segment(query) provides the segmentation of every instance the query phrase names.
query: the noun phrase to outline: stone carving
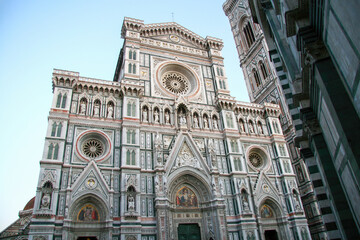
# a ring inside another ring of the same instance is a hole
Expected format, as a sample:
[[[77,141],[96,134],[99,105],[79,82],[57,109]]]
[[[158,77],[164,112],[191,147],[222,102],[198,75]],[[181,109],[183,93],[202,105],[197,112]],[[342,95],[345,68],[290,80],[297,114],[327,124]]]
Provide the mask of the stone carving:
[[[189,148],[186,143],[185,143],[182,148],[176,159],[176,162],[174,167],[176,168],[184,166],[189,166],[193,167],[197,169],[201,169],[200,163],[199,163],[198,159],[194,157],[194,156]]]
[[[56,170],[44,170],[44,173],[43,171],[41,182],[42,184],[49,181],[50,182],[53,184],[56,182],[57,174],[56,175]]]
[[[209,127],[208,120],[207,116],[204,116],[204,128],[208,128]]]
[[[82,99],[80,103],[80,110],[79,111],[81,115],[85,115],[86,113],[86,100],[84,99]]]
[[[113,113],[114,109],[112,105],[110,104],[108,105],[107,118],[113,118]]]
[[[159,123],[159,111],[157,108],[154,112],[154,121],[155,123]]]
[[[198,123],[198,119],[197,115],[194,115],[194,121],[193,119],[194,123],[194,128],[198,128],[199,127]]]
[[[135,201],[133,196],[131,195],[133,194],[129,194],[128,197],[128,211],[129,211],[131,212],[135,210]]]
[[[260,134],[264,134],[263,130],[262,125],[259,121],[258,124],[258,133]]]
[[[250,133],[254,133],[254,127],[252,122],[249,122],[249,131]]]
[[[167,111],[165,111],[165,124],[170,124],[170,113]]]
[[[130,186],[135,186],[135,187],[137,186],[137,182],[136,175],[134,174],[127,174],[126,177],[126,188],[128,188]]]
[[[216,118],[213,118],[213,127],[214,129],[218,129],[218,123]]]
[[[179,115],[179,120],[180,126],[185,126],[187,122],[186,117],[186,116],[183,110],[182,109]]]
[[[97,117],[99,117],[100,111],[100,104],[97,102],[95,102],[94,106],[94,110],[93,115]]]
[[[147,108],[144,108],[143,111],[143,122],[148,122],[148,115]]]
[[[216,169],[217,168],[217,164],[216,151],[214,146],[213,141],[209,140],[209,144],[208,146],[209,152],[212,168]]]

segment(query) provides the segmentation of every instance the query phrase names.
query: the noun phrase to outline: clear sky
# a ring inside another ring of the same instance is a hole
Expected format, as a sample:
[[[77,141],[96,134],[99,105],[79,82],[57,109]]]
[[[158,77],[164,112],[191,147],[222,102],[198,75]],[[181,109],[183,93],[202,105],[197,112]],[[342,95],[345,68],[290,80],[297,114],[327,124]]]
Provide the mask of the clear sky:
[[[231,92],[239,101],[249,101],[229,23],[222,9],[223,0],[184,0],[180,1],[168,0],[140,0],[136,1],[110,0],[42,0],[0,0],[0,81],[1,85],[0,104],[0,131],[1,135],[0,146],[1,153],[0,162],[0,232],[17,219],[18,213],[35,194],[39,171],[39,161],[42,155],[48,115],[52,99],[52,85],[51,80],[53,68],[77,71],[82,76],[108,80],[112,80],[120,50],[123,43],[120,34],[124,16],[144,20],[144,24],[171,22],[174,12],[174,21],[203,37],[211,36],[223,39],[225,45],[222,52],[225,59],[225,67]]]

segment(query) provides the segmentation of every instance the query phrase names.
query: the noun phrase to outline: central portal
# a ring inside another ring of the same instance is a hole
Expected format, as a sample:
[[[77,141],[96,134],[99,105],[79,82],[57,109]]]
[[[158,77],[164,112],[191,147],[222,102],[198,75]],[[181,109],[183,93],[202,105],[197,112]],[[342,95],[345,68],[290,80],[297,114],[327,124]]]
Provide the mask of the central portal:
[[[178,240],[199,240],[201,239],[200,228],[198,225],[199,224],[179,224],[178,229]]]
[[[97,238],[95,237],[78,237],[77,240],[97,240]]]

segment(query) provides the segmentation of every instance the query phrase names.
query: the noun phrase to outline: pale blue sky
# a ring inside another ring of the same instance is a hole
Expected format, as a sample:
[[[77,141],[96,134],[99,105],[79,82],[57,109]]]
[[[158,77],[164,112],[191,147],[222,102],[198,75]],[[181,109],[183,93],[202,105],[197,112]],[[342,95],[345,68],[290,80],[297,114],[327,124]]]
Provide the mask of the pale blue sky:
[[[16,220],[18,213],[35,194],[39,170],[39,161],[42,155],[48,115],[52,98],[52,85],[51,80],[53,68],[77,71],[82,76],[97,78],[107,80],[112,80],[117,60],[123,41],[120,37],[121,26],[125,16],[144,20],[145,24],[167,22],[172,21],[172,11],[176,22],[203,37],[211,36],[223,39],[225,45],[222,52],[225,59],[225,66],[231,92],[239,100],[248,102],[248,97],[228,20],[222,9],[222,5],[225,0],[217,0],[207,1],[203,0],[163,1],[154,0],[150,1],[94,0],[42,0],[0,0],[0,81],[1,85],[0,106],[0,129],[1,136],[0,149],[2,154],[0,160],[0,231]]]

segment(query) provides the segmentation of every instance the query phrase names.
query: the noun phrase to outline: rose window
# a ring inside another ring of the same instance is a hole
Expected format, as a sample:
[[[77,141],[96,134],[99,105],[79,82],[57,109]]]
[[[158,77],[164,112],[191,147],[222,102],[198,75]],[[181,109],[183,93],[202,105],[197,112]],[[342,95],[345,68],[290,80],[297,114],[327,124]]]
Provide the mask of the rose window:
[[[87,139],[82,145],[82,150],[83,154],[87,156],[87,157],[94,158],[98,157],[102,155],[104,151],[104,145],[99,140],[95,139]]]
[[[188,79],[182,74],[177,72],[166,72],[162,77],[162,83],[165,88],[173,93],[178,94],[184,94],[188,93],[190,84]]]
[[[259,154],[255,153],[251,153],[249,156],[249,160],[252,165],[257,168],[263,165],[263,161],[261,156]]]

